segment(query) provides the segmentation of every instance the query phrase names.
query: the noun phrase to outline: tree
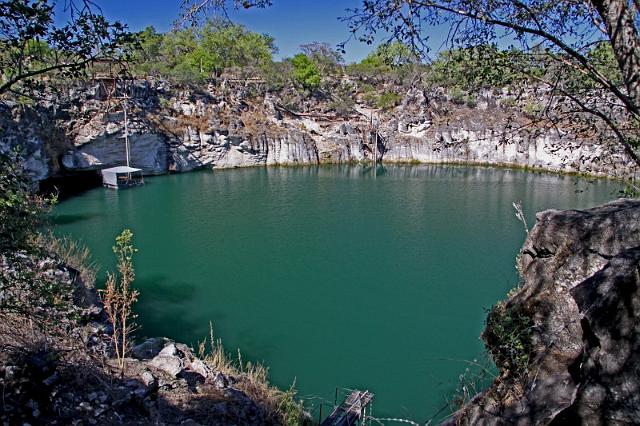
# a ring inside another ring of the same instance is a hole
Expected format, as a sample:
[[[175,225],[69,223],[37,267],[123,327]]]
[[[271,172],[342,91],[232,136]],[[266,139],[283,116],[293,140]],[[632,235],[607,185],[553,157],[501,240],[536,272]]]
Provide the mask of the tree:
[[[29,248],[32,237],[36,234],[38,227],[44,223],[51,206],[55,202],[55,198],[48,199],[33,192],[31,179],[24,170],[18,153],[10,152],[6,154],[0,154],[0,250],[4,252],[8,250]]]
[[[314,62],[319,71],[322,76],[334,75],[339,73],[344,60],[341,54],[327,43],[313,42],[314,43],[304,44],[300,46],[301,51],[313,62]]]
[[[148,26],[141,32],[137,34],[138,42],[138,46],[134,51],[131,58],[133,64],[136,65],[137,70],[149,75],[162,74],[166,72],[167,63],[157,60],[162,56],[162,51],[164,36],[156,31],[153,26]]]
[[[474,91],[486,88],[501,88],[515,82],[524,75],[536,72],[535,64],[529,63],[528,58],[522,51],[516,49],[500,50],[494,45],[482,45],[442,51],[430,65],[427,80],[436,86],[461,89],[468,91]],[[517,69],[526,69],[526,72],[516,72]]]
[[[0,0],[0,95],[10,91],[27,90],[41,86],[39,77],[56,75],[64,77],[77,77],[94,61],[100,59],[118,60],[124,52],[119,47],[132,41],[131,34],[127,32],[126,27],[118,22],[110,22],[94,10],[93,3],[88,0],[83,0],[77,4],[72,0],[67,0],[67,8],[70,12],[70,17],[67,23],[61,26],[56,24],[54,13],[55,2],[47,0]]]
[[[227,68],[234,67],[260,67],[272,61],[272,54],[277,51],[273,37],[248,31],[245,27],[217,20],[208,22],[199,32],[200,42],[197,52],[203,62],[203,72],[212,73],[219,75]]]
[[[116,243],[112,249],[117,258],[118,275],[108,272],[105,289],[101,291],[105,311],[113,329],[112,339],[117,359],[122,373],[125,366],[125,358],[130,344],[129,337],[136,327],[134,321],[136,317],[132,309],[139,296],[139,292],[131,287],[135,277],[135,272],[133,264],[133,255],[138,251],[132,244],[133,234],[129,229],[125,229],[116,239]]]
[[[208,21],[203,27],[183,29],[169,32],[165,34],[157,34],[151,26],[137,35],[139,39],[138,48],[135,52],[133,61],[135,68],[143,72],[168,76],[184,82],[194,82],[208,78],[212,75],[220,76],[227,68],[237,67],[256,69],[263,69],[272,63],[272,56],[276,49],[274,39],[270,36],[249,31],[244,26],[232,24],[219,19]]]
[[[574,117],[577,110],[597,118],[603,122],[615,136],[625,152],[640,166],[640,160],[634,149],[638,137],[637,130],[640,113],[640,42],[638,35],[640,3],[636,1],[619,0],[561,1],[540,0],[522,1],[501,0],[489,2],[478,0],[465,1],[461,0],[400,0],[392,2],[381,0],[363,0],[361,7],[351,10],[347,18],[351,31],[364,41],[371,42],[373,35],[380,31],[390,32],[394,38],[402,41],[428,56],[428,28],[449,25],[448,44],[453,47],[471,47],[491,44],[499,39],[512,41],[519,44],[523,52],[537,56],[536,60],[544,66],[544,74],[529,73],[528,77],[538,85],[547,85],[550,95],[556,95],[556,101],[543,111],[549,119]],[[603,71],[599,64],[601,57],[596,51],[601,43],[610,46],[619,73]],[[575,77],[578,73],[590,82],[591,86],[577,86]],[[618,84],[617,77],[621,77],[623,84]],[[585,121],[586,127],[593,124]]]
[[[291,61],[294,67],[294,80],[298,83],[305,89],[313,91],[319,88],[321,81],[321,76],[317,67],[305,54],[299,53],[293,57]]]
[[[390,67],[394,68],[418,62],[419,60],[418,55],[414,52],[410,46],[398,41],[395,41],[379,45],[373,53],[374,56],[379,58],[381,62]]]

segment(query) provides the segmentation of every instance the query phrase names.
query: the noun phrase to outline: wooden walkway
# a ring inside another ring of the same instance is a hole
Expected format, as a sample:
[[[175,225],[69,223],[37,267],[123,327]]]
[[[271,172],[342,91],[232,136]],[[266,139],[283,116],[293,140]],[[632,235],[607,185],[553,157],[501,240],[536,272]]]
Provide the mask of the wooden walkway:
[[[343,403],[334,409],[330,416],[325,419],[320,426],[352,426],[357,425],[360,421],[364,420],[365,410],[370,403],[375,395],[368,391],[356,391],[351,392]]]

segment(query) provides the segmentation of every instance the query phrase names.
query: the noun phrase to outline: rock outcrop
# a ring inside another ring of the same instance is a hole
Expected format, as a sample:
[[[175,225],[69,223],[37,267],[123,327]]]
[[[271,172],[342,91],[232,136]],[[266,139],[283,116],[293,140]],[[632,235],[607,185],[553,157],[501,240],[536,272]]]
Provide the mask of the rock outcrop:
[[[581,211],[561,211],[551,210],[538,213],[536,224],[525,242],[518,263],[523,282],[517,293],[493,309],[483,336],[500,372],[500,376],[489,389],[456,414],[449,423],[482,424],[640,424],[640,260],[640,200],[618,200],[597,208]]]
[[[147,339],[131,349],[131,357],[124,360],[124,370],[113,356],[112,329],[94,289],[83,282],[78,272],[42,250],[35,253],[26,251],[0,253],[0,384],[2,395],[0,406],[0,424],[32,424],[225,425],[266,425],[287,423],[287,416],[296,415],[298,420],[302,420],[302,410],[291,394],[270,387],[266,380],[235,370],[228,359],[221,360],[222,365],[196,356],[191,348],[164,338]]]
[[[615,143],[607,144],[574,134],[570,128],[545,128],[532,126],[517,107],[507,105],[508,95],[482,93],[474,107],[453,104],[441,93],[427,94],[414,88],[409,90],[398,107],[386,112],[375,111],[356,103],[357,112],[347,117],[314,112],[296,113],[283,108],[276,96],[267,93],[262,101],[258,98],[248,99],[240,92],[231,97],[213,85],[203,92],[185,91],[172,93],[164,84],[138,81],[129,89],[133,100],[127,115],[132,164],[143,169],[148,174],[187,171],[202,167],[223,168],[274,165],[298,165],[371,161],[375,142],[378,161],[385,162],[462,163],[517,166],[555,171],[605,176],[630,177],[636,172],[636,165]],[[124,114],[108,102],[104,92],[96,88],[76,93],[77,101],[63,107],[62,124],[63,141],[52,148],[46,137],[47,129],[36,131],[36,122],[20,127],[15,118],[3,113],[4,131],[0,138],[0,152],[19,144],[26,146],[27,165],[38,180],[63,172],[95,170],[123,163],[125,157],[124,138]],[[368,117],[376,113],[377,137],[371,132]]]

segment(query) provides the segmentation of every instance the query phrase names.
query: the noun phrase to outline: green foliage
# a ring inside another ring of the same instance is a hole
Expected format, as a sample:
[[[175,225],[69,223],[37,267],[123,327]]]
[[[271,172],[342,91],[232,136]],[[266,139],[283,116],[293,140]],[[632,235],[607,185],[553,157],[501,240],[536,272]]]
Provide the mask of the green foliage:
[[[506,97],[501,99],[500,100],[500,106],[501,106],[506,109],[514,108],[518,103],[515,97]]]
[[[606,42],[599,42],[587,53],[586,57],[592,65],[595,70],[607,79],[617,86],[623,85],[623,78],[618,66],[611,43]],[[572,68],[567,74],[566,87],[574,91],[589,89],[595,89],[601,87],[589,75]]]
[[[528,369],[531,361],[532,349],[533,320],[529,315],[513,306],[508,306],[502,301],[495,306],[488,315],[486,329],[483,335],[488,351],[501,371],[516,375],[524,374]]]
[[[112,339],[116,356],[121,370],[125,368],[125,358],[130,344],[129,337],[136,327],[134,321],[136,317],[132,309],[140,293],[130,287],[135,279],[135,271],[133,265],[133,256],[138,250],[132,245],[133,234],[129,229],[125,229],[116,239],[116,243],[112,248],[117,258],[118,275],[108,272],[105,289],[101,291],[105,311],[113,329]]]
[[[0,95],[10,90],[31,91],[43,89],[45,81],[41,77],[46,75],[50,78],[56,76],[66,79],[78,77],[92,61],[98,58],[115,60],[126,59],[127,51],[122,48],[134,40],[123,24],[106,20],[103,15],[93,10],[92,2],[86,2],[83,8],[74,8],[67,23],[60,24],[65,18],[55,16],[55,2],[47,0],[0,0]]]
[[[191,28],[159,35],[152,26],[139,33],[139,48],[135,54],[134,69],[139,73],[166,76],[181,82],[200,82],[212,76],[219,76],[227,69],[235,67],[262,69],[268,68],[272,63],[272,55],[276,50],[273,37],[248,31],[245,27],[220,21],[209,21],[201,28]]]
[[[380,62],[389,67],[395,68],[410,64],[417,63],[419,59],[417,54],[407,45],[398,41],[393,41],[395,42],[381,44],[370,56],[376,57]]]
[[[536,117],[544,110],[544,106],[536,102],[529,101],[524,105],[523,109],[523,113],[527,116],[531,118],[535,118]]]
[[[473,91],[485,88],[502,87],[512,84],[522,78],[521,70],[532,65],[528,63],[528,59],[522,52],[515,50],[498,50],[495,45],[482,45],[469,48],[451,50],[440,53],[437,59],[430,65],[427,81],[436,86],[447,87],[454,87],[467,91]]]
[[[314,43],[306,44],[300,46],[302,51],[317,67],[322,77],[339,75],[341,72],[341,65],[343,62],[343,58],[341,54],[330,46],[328,43],[312,42]]]
[[[375,79],[382,77],[395,77],[396,75],[402,77],[406,71],[419,62],[418,56],[405,44],[398,42],[383,44],[379,46],[359,63],[350,65],[346,67],[347,74],[360,78]]]
[[[640,187],[637,186],[635,181],[628,181],[623,188],[619,192],[618,196],[622,198],[640,198]]]
[[[587,57],[592,61],[595,68],[615,85],[623,85],[623,79],[617,63],[611,43],[605,42],[600,42],[588,53]]]
[[[458,105],[461,105],[465,103],[465,93],[461,88],[457,86],[453,86],[449,93],[452,102]]]
[[[4,250],[11,249],[24,249],[30,247],[30,238],[36,234],[38,227],[44,223],[51,208],[56,201],[55,197],[48,199],[35,193],[32,189],[30,179],[22,167],[22,162],[17,153],[12,152],[8,154],[0,154],[0,249]]]
[[[262,75],[266,81],[267,86],[267,90],[273,92],[282,90],[286,85],[290,83],[293,75],[293,66],[290,61],[284,61],[282,62],[273,62],[265,64],[261,69]]]
[[[308,90],[313,91],[319,88],[321,81],[321,75],[315,63],[309,59],[309,57],[301,53],[294,56],[291,60],[294,70],[293,76],[295,81],[305,89]]]
[[[236,67],[260,66],[272,61],[272,53],[276,51],[274,40],[271,36],[248,31],[243,26],[224,23],[216,21],[210,21],[199,31],[200,42],[195,54],[195,59],[200,60],[201,72],[212,73],[219,75],[227,68]]]
[[[394,92],[384,92],[377,98],[376,103],[377,107],[383,110],[387,110],[392,108],[396,106],[401,100],[401,96]]]
[[[332,97],[332,102],[329,103],[329,109],[334,111],[340,115],[347,116],[351,114],[355,105],[354,95],[355,91],[355,87],[351,84],[347,82],[342,82],[335,87],[331,89]]]
[[[304,406],[302,402],[296,398],[297,392],[293,384],[287,391],[282,393],[278,402],[278,413],[283,422],[284,425],[291,426],[301,426],[308,423],[304,415]]]

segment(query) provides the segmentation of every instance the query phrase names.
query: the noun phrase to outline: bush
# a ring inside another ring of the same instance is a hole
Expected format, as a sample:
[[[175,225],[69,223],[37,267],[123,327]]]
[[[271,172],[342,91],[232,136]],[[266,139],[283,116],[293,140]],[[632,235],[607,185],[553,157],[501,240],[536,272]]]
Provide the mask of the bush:
[[[383,110],[387,110],[392,108],[396,106],[401,100],[401,96],[393,92],[383,92],[378,98],[376,102],[377,107]]]
[[[38,227],[44,223],[51,208],[56,202],[56,197],[46,198],[35,193],[30,178],[24,170],[20,156],[15,151],[7,154],[0,154],[0,249],[4,250],[22,249],[29,248],[31,239],[36,233]]]
[[[305,54],[297,54],[291,61],[294,68],[294,78],[297,83],[307,90],[313,91],[319,88],[321,81],[321,77],[317,67]]]
[[[139,292],[130,288],[135,278],[135,272],[133,266],[133,255],[138,251],[132,244],[133,233],[126,228],[116,239],[116,245],[112,248],[118,260],[118,275],[108,272],[105,288],[102,292],[102,299],[106,313],[113,329],[112,338],[116,355],[120,368],[124,372],[125,358],[128,351],[130,334],[135,330],[135,315],[132,310],[133,304],[138,300]]]
[[[531,118],[535,118],[536,117],[544,110],[544,106],[538,103],[534,102],[527,102],[523,108],[523,113],[527,116]]]
[[[483,335],[488,350],[496,365],[502,373],[509,373],[515,376],[520,376],[527,372],[531,361],[532,350],[533,321],[531,317],[524,312],[513,307],[509,307],[503,302],[499,302],[490,312],[487,318],[487,326]]]
[[[475,108],[477,105],[477,96],[469,94],[465,98],[465,102],[467,106],[471,108]]]
[[[449,93],[452,102],[457,105],[462,105],[466,103],[465,95],[464,91],[460,88],[456,86],[457,87],[453,87]]]

